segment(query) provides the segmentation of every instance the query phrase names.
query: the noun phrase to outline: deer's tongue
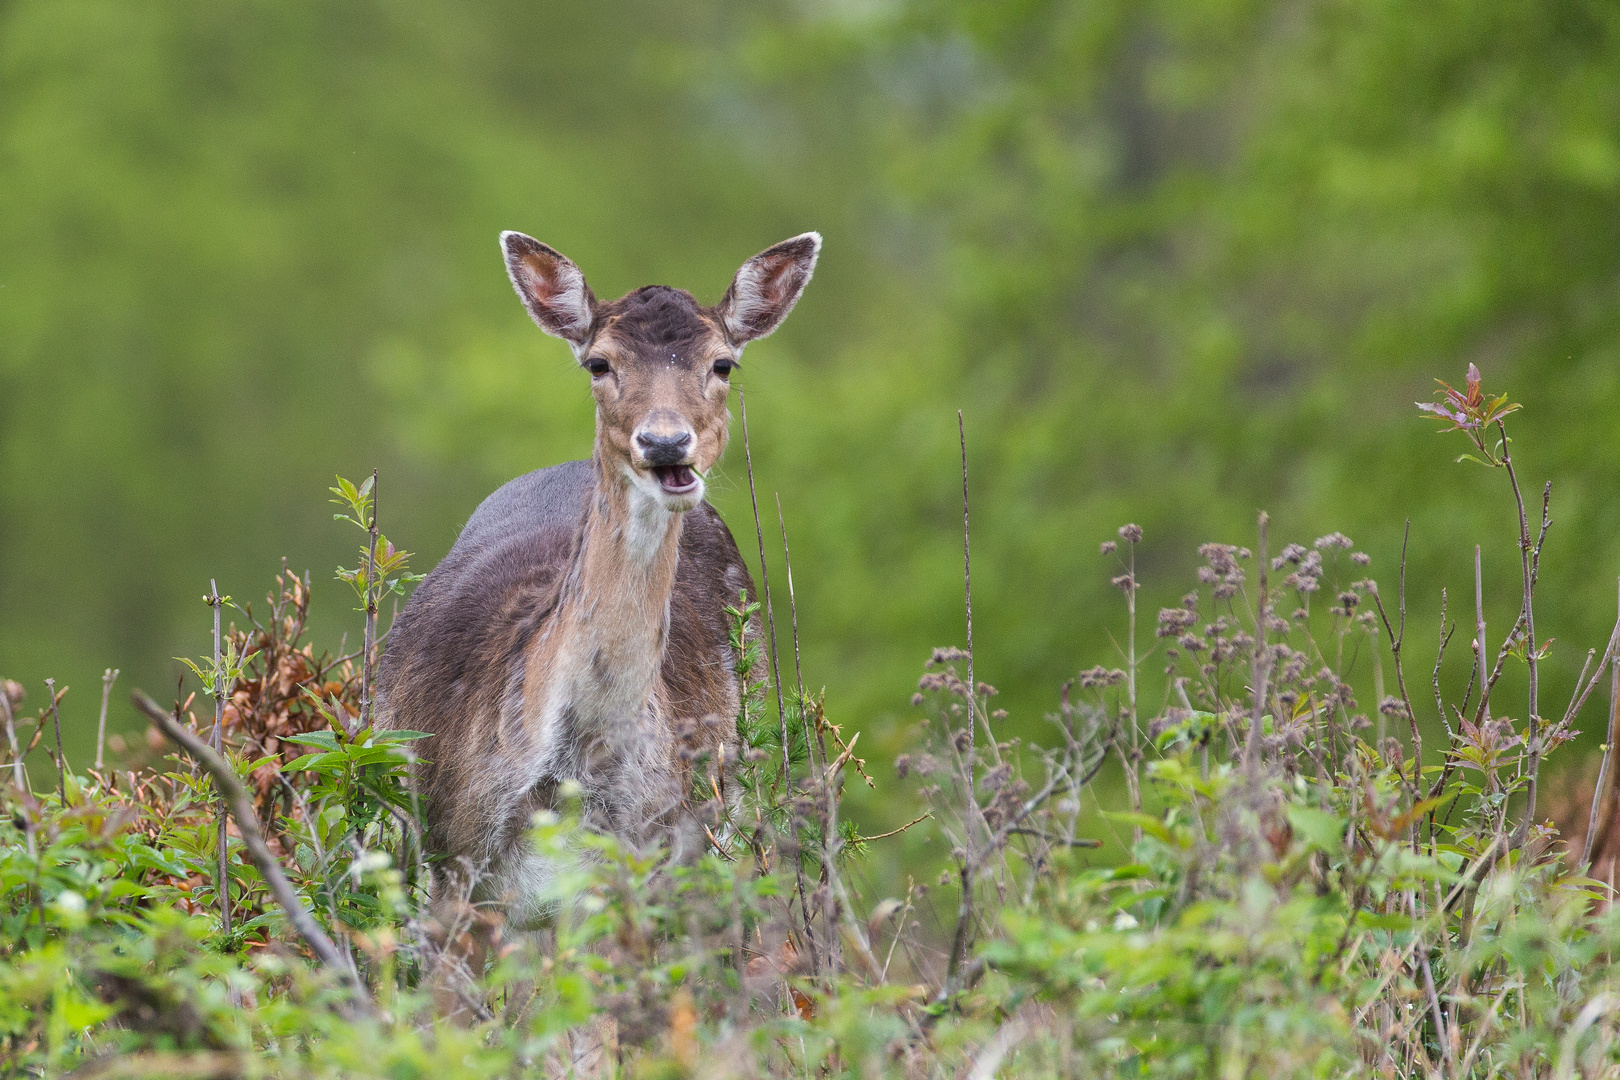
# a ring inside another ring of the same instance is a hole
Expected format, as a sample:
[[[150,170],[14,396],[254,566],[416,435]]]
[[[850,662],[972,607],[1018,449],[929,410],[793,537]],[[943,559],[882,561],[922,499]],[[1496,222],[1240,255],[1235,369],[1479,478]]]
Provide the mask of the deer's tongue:
[[[681,493],[695,486],[696,480],[689,466],[683,465],[675,466],[657,466],[654,470],[663,488],[667,491],[674,493]]]

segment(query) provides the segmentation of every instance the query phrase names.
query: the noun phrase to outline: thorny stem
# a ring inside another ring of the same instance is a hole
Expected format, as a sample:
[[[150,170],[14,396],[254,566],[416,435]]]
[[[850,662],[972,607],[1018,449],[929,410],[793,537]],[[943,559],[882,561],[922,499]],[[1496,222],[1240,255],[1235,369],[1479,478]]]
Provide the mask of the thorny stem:
[[[981,720],[984,725],[987,743],[997,764],[1001,764],[1001,756],[995,735],[990,726],[987,703],[982,711],[979,706],[979,688],[975,681],[972,624],[970,532],[967,453],[962,412],[958,409],[959,435],[962,468],[964,523],[964,582],[969,701],[969,739],[968,754],[970,762],[974,759],[974,725]]]
[[[376,624],[378,609],[378,600],[373,583],[376,555],[379,540],[378,517],[378,471],[374,468],[370,493],[371,509],[369,527],[369,546],[365,582],[365,625],[362,670],[361,714],[359,721],[359,730],[364,730],[369,726],[372,707],[374,657],[376,641]]]
[[[1533,607],[1534,575],[1532,568],[1532,542],[1522,493],[1513,464],[1504,422],[1498,419],[1497,424],[1501,438],[1503,463],[1514,495],[1518,515],[1523,593],[1521,616],[1528,673],[1528,783],[1524,816],[1516,833],[1514,847],[1521,845],[1535,816],[1538,791],[1539,768],[1543,750],[1539,710],[1538,661]],[[1543,538],[1548,524],[1547,501],[1544,497]],[[1538,560],[1540,543],[1534,545]],[[1544,494],[1550,498],[1550,483]]]
[[[968,470],[963,413],[958,409],[959,440],[961,451],[963,506],[964,585],[968,687],[968,712],[962,768],[964,787],[963,850],[960,871],[960,890],[958,914],[947,965],[946,988],[951,990],[956,983],[969,946],[973,917],[973,886],[977,865],[973,824],[979,815],[975,792],[977,686],[975,673],[972,625],[970,529]],[[989,734],[990,745],[995,746],[994,734]]]

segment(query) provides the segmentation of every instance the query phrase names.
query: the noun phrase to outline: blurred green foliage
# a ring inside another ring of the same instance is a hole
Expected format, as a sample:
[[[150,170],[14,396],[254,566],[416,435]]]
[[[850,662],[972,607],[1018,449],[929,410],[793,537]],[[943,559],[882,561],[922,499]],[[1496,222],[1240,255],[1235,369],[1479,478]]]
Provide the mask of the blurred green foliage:
[[[378,469],[381,523],[430,568],[481,497],[520,471],[589,453],[592,409],[563,346],[535,332],[505,284],[494,238],[504,227],[530,231],[573,257],[602,296],[659,280],[714,300],[743,257],[808,227],[827,236],[819,276],[782,332],[749,350],[742,377],[763,504],[779,490],[791,534],[807,682],[828,685],[828,712],[893,752],[914,674],[931,646],[961,641],[960,514],[954,410],[964,409],[971,450],[978,666],[1018,716],[1050,708],[1058,681],[1109,655],[1108,625],[1122,606],[1096,545],[1129,519],[1146,528],[1140,572],[1150,613],[1205,540],[1252,542],[1253,509],[1268,508],[1285,539],[1349,532],[1389,589],[1409,516],[1412,577],[1469,594],[1473,543],[1497,582],[1518,562],[1503,493],[1485,472],[1451,466],[1411,407],[1472,360],[1520,402],[1526,485],[1555,481],[1542,620],[1561,634],[1543,683],[1556,701],[1613,618],[1611,575],[1620,570],[1620,57],[1620,12],[1580,0],[1461,3],[1059,0],[616,3],[117,4],[99,0],[11,0],[0,9],[0,669],[41,699],[47,674],[78,689],[64,704],[71,753],[93,739],[95,683],[105,665],[156,691],[180,673],[170,656],[203,651],[208,579],[240,598],[265,591],[280,557],[323,568],[351,555],[320,501],[332,475]],[[745,551],[754,547],[741,453],[730,454],[713,489]],[[1432,657],[1438,596],[1412,596],[1414,670]],[[1518,607],[1512,587],[1487,596],[1494,636]],[[359,621],[318,599],[332,638]]]

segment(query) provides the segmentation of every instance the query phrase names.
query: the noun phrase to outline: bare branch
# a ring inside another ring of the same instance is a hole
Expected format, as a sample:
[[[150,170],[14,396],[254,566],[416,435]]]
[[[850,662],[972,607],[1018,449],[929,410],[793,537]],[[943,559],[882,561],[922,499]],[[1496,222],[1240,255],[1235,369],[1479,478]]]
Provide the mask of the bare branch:
[[[133,703],[170,739],[201,765],[210,776],[236,821],[248,855],[295,929],[323,965],[339,975],[350,984],[358,1004],[368,1012],[371,1007],[369,995],[336,946],[306,909],[277,861],[267,846],[259,827],[252,799],[228,762],[195,734],[180,724],[147,695],[136,689],[132,694]]]

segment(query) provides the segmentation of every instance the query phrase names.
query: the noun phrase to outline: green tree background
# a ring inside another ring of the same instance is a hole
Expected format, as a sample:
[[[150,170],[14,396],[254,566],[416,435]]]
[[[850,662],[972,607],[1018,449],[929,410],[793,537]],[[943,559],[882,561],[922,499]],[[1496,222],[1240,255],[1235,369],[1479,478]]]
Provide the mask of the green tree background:
[[[329,568],[354,556],[323,501],[332,475],[380,471],[383,526],[431,567],[480,498],[513,474],[590,451],[590,398],[564,347],[534,331],[505,282],[494,238],[504,227],[529,231],[571,255],[603,296],[657,280],[715,299],[743,257],[809,227],[827,237],[818,277],[783,331],[750,349],[742,377],[763,504],[779,491],[792,541],[806,679],[881,758],[906,740],[911,681],[932,646],[962,641],[957,408],[966,416],[973,477],[977,668],[1028,732],[1076,670],[1113,658],[1124,610],[1097,545],[1127,520],[1142,523],[1145,618],[1186,589],[1200,541],[1252,542],[1255,511],[1271,511],[1275,543],[1346,531],[1391,592],[1409,517],[1413,668],[1427,681],[1442,585],[1469,595],[1473,544],[1483,545],[1493,639],[1517,610],[1515,533],[1500,477],[1457,464],[1411,406],[1473,361],[1526,407],[1514,423],[1526,483],[1555,482],[1541,624],[1559,637],[1544,692],[1556,701],[1614,618],[1620,520],[1620,10],[1575,0],[1402,4],[1381,0],[904,0],[274,4],[15,0],[0,4],[0,670],[42,698],[45,675],[76,688],[64,706],[71,754],[90,746],[101,668],[160,692],[206,644],[208,579],[241,600],[262,596],[282,556],[313,572],[318,631],[330,645],[360,625]],[[717,475],[712,497],[750,553],[753,531],[739,441]],[[904,809],[870,801],[865,814],[888,823]]]

